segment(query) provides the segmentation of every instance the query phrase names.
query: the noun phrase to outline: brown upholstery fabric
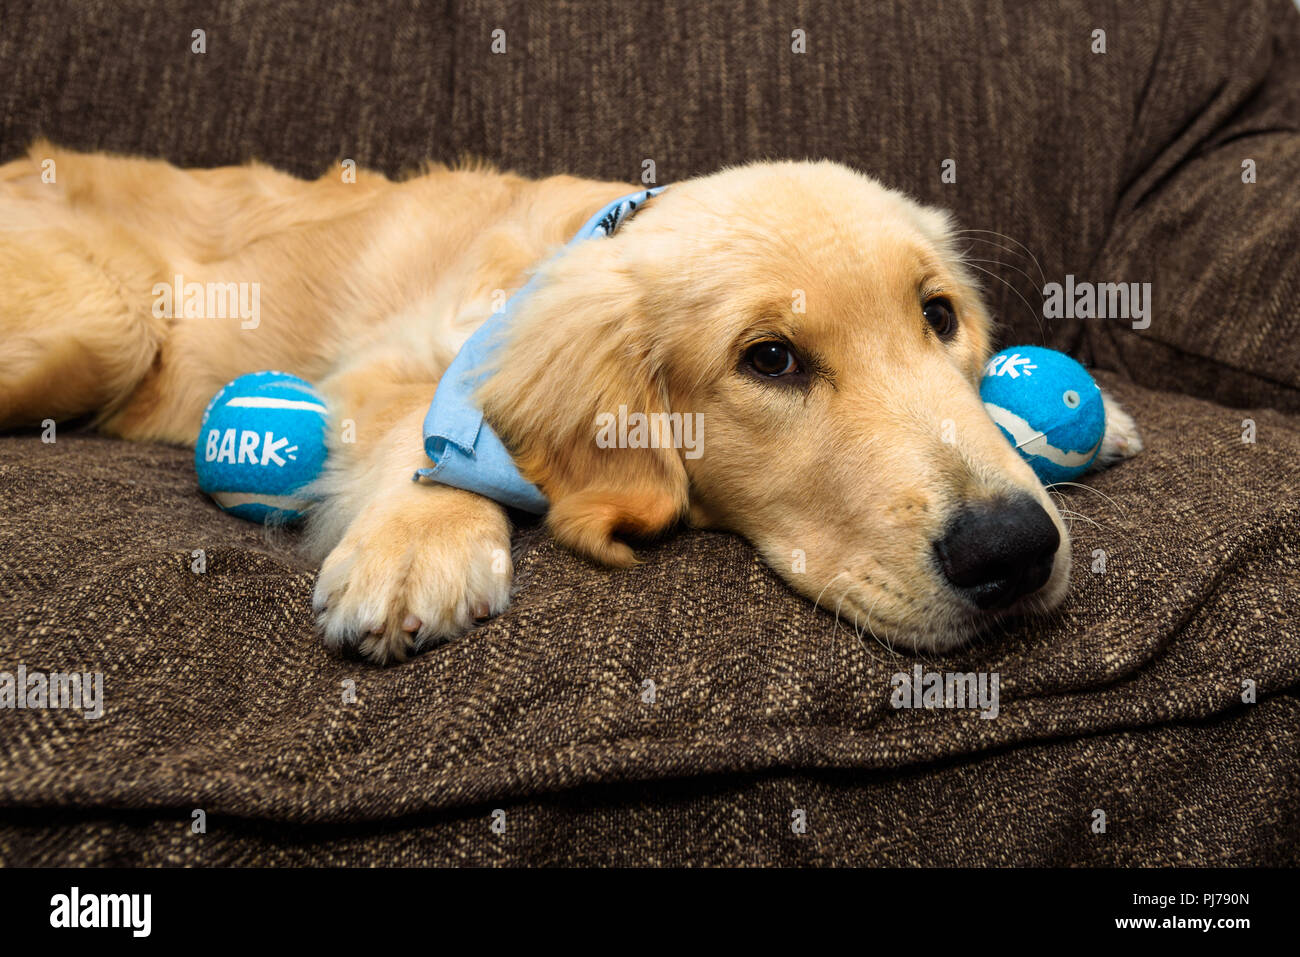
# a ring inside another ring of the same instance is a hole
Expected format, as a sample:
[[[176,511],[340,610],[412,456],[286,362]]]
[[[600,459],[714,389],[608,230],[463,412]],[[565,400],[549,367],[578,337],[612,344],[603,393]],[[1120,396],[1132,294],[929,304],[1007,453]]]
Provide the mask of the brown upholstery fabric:
[[[535,175],[558,172],[636,181],[649,158],[661,184],[761,157],[826,157],[847,163],[956,213],[963,226],[1005,234],[972,233],[973,255],[989,260],[991,304],[1008,327],[1006,341],[1043,341],[1147,385],[1226,401],[1300,411],[1300,189],[1300,17],[1291,0],[1033,3],[1028,0],[932,0],[830,4],[759,2],[740,5],[681,0],[647,3],[480,2],[351,4],[303,0],[273,3],[9,2],[0,43],[0,161],[15,155],[39,133],[67,146],[156,155],[187,165],[219,165],[255,157],[302,175],[318,175],[344,156],[397,176],[428,160],[476,156]],[[1040,331],[1042,285],[1069,275],[1095,282],[1151,282],[1156,303],[1151,328],[1139,334],[1121,322],[1061,320]],[[1258,183],[1241,183],[1242,160],[1257,161]],[[807,54],[790,53],[794,29],[806,31]],[[190,53],[195,29],[207,30],[207,53]],[[943,160],[957,161],[957,182],[941,182]],[[491,53],[493,30],[505,30],[506,53]],[[1107,53],[1091,52],[1096,29],[1106,30]]]
[[[0,669],[104,670],[106,714],[96,721],[63,711],[5,713],[0,803],[25,810],[0,831],[0,858],[12,861],[359,861],[964,862],[1287,861],[1300,843],[1294,808],[1300,789],[1297,616],[1300,426],[1282,413],[1257,412],[1258,443],[1240,442],[1240,415],[1194,399],[1146,391],[1105,376],[1146,427],[1149,452],[1095,480],[1105,498],[1076,489],[1067,504],[1099,523],[1075,522],[1076,586],[1062,611],[924,665],[927,670],[1000,673],[1001,715],[990,721],[968,711],[898,711],[889,706],[890,678],[921,660],[896,656],[793,594],[735,537],[685,534],[649,550],[644,566],[610,573],[560,551],[535,527],[517,537],[518,593],[509,612],[462,640],[392,669],[327,656],[312,635],[309,568],[255,527],[223,516],[194,489],[188,452],[69,434],[48,445],[32,434],[0,439],[5,521],[0,533],[0,604],[6,618]],[[802,844],[787,829],[792,809],[807,810],[816,835]],[[212,815],[208,837],[187,837],[193,807]],[[496,841],[487,826],[493,809],[506,810],[509,840]],[[1093,808],[1108,811],[1108,835],[1088,832]],[[1257,682],[1262,703],[1241,705],[1242,680]],[[1106,573],[1090,573],[1094,549],[1107,550]],[[193,550],[207,553],[206,574],[190,571]],[[640,701],[644,680],[656,682],[655,704]],[[351,680],[358,700],[345,704],[342,683]],[[152,811],[106,818],[106,808]]]
[[[667,863],[674,864],[949,863],[1294,863],[1300,856],[1300,645],[1295,640],[1300,574],[1300,338],[1292,304],[1300,281],[1296,56],[1300,17],[1287,0],[1233,4],[936,3],[711,6],[671,0],[654,4],[394,4],[385,12],[333,4],[7,4],[0,39],[0,160],[40,133],[74,147],[138,152],[201,165],[256,157],[308,175],[345,156],[391,172],[469,152],[521,170],[635,178],[653,158],[660,183],[762,156],[830,156],[864,169],[1031,249],[1038,265],[1000,238],[989,295],[1011,339],[1039,341],[1040,265],[1046,278],[1153,282],[1157,302],[1150,330],[1095,319],[1052,324],[1046,340],[1116,371],[1099,375],[1140,422],[1149,451],[1064,496],[1075,520],[1075,585],[1062,611],[933,661],[896,656],[791,593],[743,541],[721,534],[683,533],[647,550],[643,566],[611,573],[560,550],[535,526],[516,535],[517,595],[509,612],[460,641],[388,670],[325,654],[313,633],[309,605],[313,573],[282,537],[222,515],[196,491],[189,452],[62,431],[53,445],[28,432],[0,437],[0,669],[104,671],[107,713],[98,721],[59,711],[0,711],[0,863]],[[890,708],[890,677],[920,663],[929,670],[1000,673],[1001,716]],[[188,52],[194,28],[208,29],[208,54]],[[1257,159],[1259,182],[1240,182],[1241,157]],[[209,813],[208,834],[189,833],[194,808]],[[793,29],[807,30],[808,54],[789,53]],[[958,183],[940,182],[941,160],[957,159]],[[494,28],[506,30],[507,54],[489,53]],[[1089,51],[1096,28],[1107,30],[1107,54]],[[1241,703],[1244,680],[1257,683],[1259,704]],[[807,834],[791,833],[793,810],[807,812]],[[1107,812],[1107,833],[1091,833],[1094,809]],[[493,810],[505,810],[505,834],[488,829]],[[1243,418],[1255,420],[1258,440],[1242,443]],[[205,551],[206,573],[189,570],[194,549]]]

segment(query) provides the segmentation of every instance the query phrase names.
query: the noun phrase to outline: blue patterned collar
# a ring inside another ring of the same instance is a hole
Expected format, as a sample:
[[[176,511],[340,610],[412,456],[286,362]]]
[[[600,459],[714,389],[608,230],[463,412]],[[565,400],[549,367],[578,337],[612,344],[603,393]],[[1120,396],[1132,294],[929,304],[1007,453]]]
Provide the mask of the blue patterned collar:
[[[540,490],[521,476],[510,455],[471,397],[489,360],[502,343],[501,334],[519,307],[535,289],[539,279],[534,276],[468,338],[440,380],[423,425],[424,449],[434,466],[418,470],[413,476],[472,491],[511,507],[539,514],[546,511],[549,504]],[[667,187],[655,187],[618,198],[593,215],[560,252],[589,239],[611,237],[647,200]]]

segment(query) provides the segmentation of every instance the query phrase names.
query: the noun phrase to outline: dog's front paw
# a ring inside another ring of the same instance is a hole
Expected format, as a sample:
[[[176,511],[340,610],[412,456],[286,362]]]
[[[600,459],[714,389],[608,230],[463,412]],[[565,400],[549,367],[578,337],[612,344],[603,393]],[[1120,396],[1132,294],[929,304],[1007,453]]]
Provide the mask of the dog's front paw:
[[[374,502],[355,519],[322,565],[312,601],[325,642],[333,647],[358,646],[362,653],[377,663],[405,660],[412,652],[437,641],[458,637],[479,621],[506,609],[512,577],[509,525],[502,507],[477,495],[442,486],[411,485],[410,493]]]
[[[1121,460],[1137,455],[1143,448],[1143,443],[1134,419],[1107,393],[1102,390],[1102,398],[1105,411],[1105,433],[1093,469],[1103,469]]]

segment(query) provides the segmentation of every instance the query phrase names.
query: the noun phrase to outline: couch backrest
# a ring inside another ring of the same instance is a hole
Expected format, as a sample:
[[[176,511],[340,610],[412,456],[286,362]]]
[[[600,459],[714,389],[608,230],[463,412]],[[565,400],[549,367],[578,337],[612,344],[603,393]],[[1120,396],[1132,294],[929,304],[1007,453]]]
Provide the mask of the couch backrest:
[[[1237,402],[1300,408],[1300,343],[1292,301],[1300,290],[1297,108],[1300,67],[1300,19],[1289,0],[1185,0],[1163,4],[917,0],[906,3],[797,4],[768,0],[740,5],[681,0],[613,4],[500,2],[350,4],[301,0],[265,4],[86,0],[67,5],[9,0],[0,42],[0,158],[11,158],[39,133],[67,146],[155,155],[186,165],[219,165],[255,157],[303,175],[319,174],[344,157],[395,175],[428,159],[451,161],[468,154],[532,174],[563,172],[635,181],[652,162],[659,183],[765,157],[830,157],[955,211],[969,233],[971,257],[991,274],[988,297],[1006,327],[1001,341],[1042,341],[1145,382]],[[1134,331],[1130,319],[1043,319],[1043,287],[1071,275],[1088,282],[1150,282],[1154,298],[1150,328]],[[1258,161],[1258,182],[1240,182],[1245,159]],[[206,52],[193,52],[201,29]]]

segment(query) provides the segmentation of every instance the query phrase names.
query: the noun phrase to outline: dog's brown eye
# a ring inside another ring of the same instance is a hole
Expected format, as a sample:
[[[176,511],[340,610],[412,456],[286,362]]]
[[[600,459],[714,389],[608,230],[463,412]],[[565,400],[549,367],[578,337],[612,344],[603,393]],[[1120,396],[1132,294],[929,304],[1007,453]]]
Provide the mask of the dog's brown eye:
[[[778,341],[759,342],[748,349],[745,355],[745,360],[755,371],[764,376],[773,378],[795,374],[800,371],[800,366],[793,352],[789,347]]]
[[[957,330],[957,319],[951,303],[948,299],[941,297],[935,297],[924,303],[923,310],[924,318],[941,340],[950,340]]]

